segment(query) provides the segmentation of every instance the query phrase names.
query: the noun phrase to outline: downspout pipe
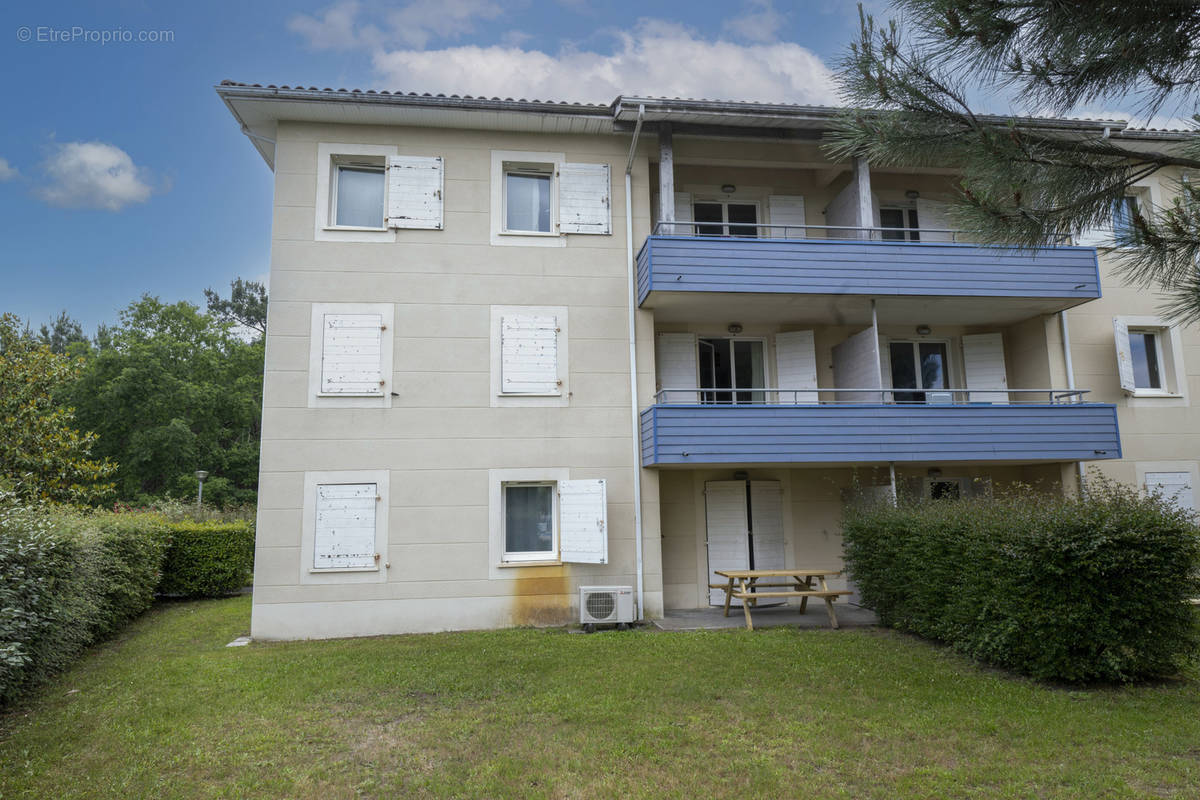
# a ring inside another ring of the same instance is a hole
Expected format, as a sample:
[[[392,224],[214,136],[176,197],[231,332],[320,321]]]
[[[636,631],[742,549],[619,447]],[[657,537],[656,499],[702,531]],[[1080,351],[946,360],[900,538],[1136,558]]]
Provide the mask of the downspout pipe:
[[[644,104],[639,104],[636,122],[624,174],[625,206],[625,222],[627,247],[628,309],[628,336],[630,375],[632,440],[633,446],[633,489],[636,574],[637,615],[639,620],[645,619],[644,596],[643,530],[641,481],[640,432],[636,330],[636,273],[634,253],[631,173],[645,113]]]

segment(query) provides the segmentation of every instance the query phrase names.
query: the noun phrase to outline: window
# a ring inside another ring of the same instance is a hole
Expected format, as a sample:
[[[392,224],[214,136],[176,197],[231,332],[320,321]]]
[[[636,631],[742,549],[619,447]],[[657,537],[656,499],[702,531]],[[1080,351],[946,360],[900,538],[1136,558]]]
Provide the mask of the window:
[[[536,233],[551,233],[552,193],[553,164],[518,167],[507,165],[504,177],[505,232]]]
[[[916,209],[890,208],[881,208],[879,212],[880,218],[880,227],[893,230],[885,230],[881,232],[881,238],[886,241],[920,241],[918,214]]]
[[[765,394],[762,390],[765,386],[764,341],[751,339],[701,338],[698,343],[700,387],[709,390],[701,393],[701,403],[706,404],[740,404],[761,403],[765,402]]]
[[[602,479],[566,479],[567,470],[492,470],[492,549],[496,566],[529,564],[578,563],[607,564],[606,482]]]
[[[934,401],[952,402],[947,393],[935,393],[926,390],[948,389],[948,345],[944,342],[918,341],[894,341],[889,344],[889,357],[892,379],[892,389],[910,389],[919,391],[898,391],[893,394],[896,403],[922,403]]]
[[[1133,196],[1126,196],[1119,200],[1114,202],[1112,217],[1114,234],[1119,237],[1132,235],[1134,228],[1134,219],[1138,211],[1138,205],[1137,198]]]
[[[304,472],[303,506],[299,562],[300,584],[356,583],[385,581],[388,567],[387,549],[389,472],[384,470]]]
[[[970,479],[963,477],[930,477],[924,479],[924,495],[926,500],[956,500],[968,497],[971,493],[971,484]]]
[[[379,229],[385,229],[385,165],[381,162],[377,164],[358,162],[335,164],[334,187],[333,224],[338,227],[349,227]]]
[[[318,303],[312,305],[309,362],[308,407],[378,408],[391,406],[392,393],[394,305],[389,303]]]
[[[719,201],[698,201],[693,204],[693,217],[696,224],[696,234],[703,236],[724,236],[757,237],[759,217],[757,204]]]
[[[1129,338],[1135,388],[1160,390],[1164,388],[1162,378],[1160,332],[1156,330],[1144,330],[1130,329]]]
[[[554,483],[539,484],[507,484],[503,486],[505,561],[553,560],[557,556],[557,534]]]

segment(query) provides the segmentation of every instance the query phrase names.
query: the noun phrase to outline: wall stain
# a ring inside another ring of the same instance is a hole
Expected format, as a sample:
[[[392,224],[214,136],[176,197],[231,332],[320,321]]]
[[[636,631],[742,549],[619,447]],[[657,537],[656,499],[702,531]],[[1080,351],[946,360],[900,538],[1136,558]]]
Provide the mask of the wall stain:
[[[571,613],[571,595],[568,568],[561,565],[550,566],[535,566],[514,568],[516,575],[514,580],[510,581],[512,600],[512,619],[516,626],[557,626],[576,621]]]

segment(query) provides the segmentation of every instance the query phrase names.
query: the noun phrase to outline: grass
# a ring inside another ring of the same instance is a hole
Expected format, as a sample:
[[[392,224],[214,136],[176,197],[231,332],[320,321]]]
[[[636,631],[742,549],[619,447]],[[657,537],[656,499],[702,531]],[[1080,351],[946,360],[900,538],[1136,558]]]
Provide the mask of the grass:
[[[888,631],[773,630],[667,634],[646,631],[573,636],[558,630],[521,630],[224,647],[248,629],[249,599],[160,605],[22,707],[0,718],[0,798],[249,797],[652,797],[1009,798],[1193,798],[1200,795],[1200,683],[1189,679],[1142,687],[1075,691],[1047,687],[976,667],[944,650]]]

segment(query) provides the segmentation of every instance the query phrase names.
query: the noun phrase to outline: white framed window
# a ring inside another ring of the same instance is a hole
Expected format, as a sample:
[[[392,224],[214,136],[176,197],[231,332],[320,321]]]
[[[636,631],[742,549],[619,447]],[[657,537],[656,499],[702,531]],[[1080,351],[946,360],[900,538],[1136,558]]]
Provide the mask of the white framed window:
[[[932,476],[923,478],[923,497],[927,500],[957,500],[971,496],[972,490],[972,483],[970,478],[964,477],[954,477]]]
[[[365,303],[324,303],[311,305],[308,394],[308,407],[352,407],[367,408],[390,407],[393,393],[394,305]]]
[[[390,565],[387,550],[389,473],[386,469],[358,471],[308,472],[304,474],[300,575],[300,583],[376,582],[386,580],[386,572]]]
[[[503,577],[503,568],[511,566],[574,563],[607,564],[607,502],[605,479],[571,479],[566,468],[544,469],[490,470],[491,546],[493,577]]]
[[[915,207],[890,207],[884,206],[879,208],[879,227],[886,229],[880,232],[880,238],[885,241],[920,241],[920,223],[918,211]]]
[[[397,154],[397,146],[322,142],[317,144],[316,189],[314,236],[316,241],[364,242],[395,242],[396,232],[386,225],[386,167],[388,158]]]
[[[925,339],[915,340],[904,340],[892,339],[887,342],[887,368],[883,373],[890,377],[890,388],[894,389],[893,398],[895,403],[952,403],[954,399],[951,392],[944,391],[950,387],[950,340]]]
[[[1126,316],[1114,318],[1113,322],[1118,372],[1121,388],[1128,395],[1134,398],[1169,398],[1182,399],[1186,396],[1185,373],[1182,358],[1182,343],[1179,329],[1154,316]]]
[[[696,197],[692,205],[692,212],[696,236],[716,236],[752,238],[759,237],[758,226],[762,219],[761,206],[759,202],[751,200],[727,199],[708,199]]]
[[[491,406],[496,407],[511,405],[558,406],[568,405],[570,396],[568,358],[568,316],[566,307],[516,306],[492,306],[490,339],[491,359]]]
[[[502,245],[562,247],[566,245],[565,234],[612,234],[610,165],[601,163],[567,163],[563,153],[492,150],[491,158],[491,245]]]

